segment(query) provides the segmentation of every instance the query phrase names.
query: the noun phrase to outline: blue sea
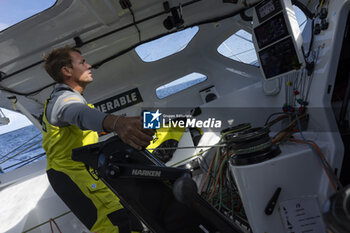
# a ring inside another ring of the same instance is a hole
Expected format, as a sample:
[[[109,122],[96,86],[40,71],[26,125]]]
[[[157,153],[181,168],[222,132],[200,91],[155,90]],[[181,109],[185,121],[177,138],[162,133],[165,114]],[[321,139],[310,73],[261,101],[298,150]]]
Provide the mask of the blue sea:
[[[42,137],[41,132],[33,125],[25,127],[0,135],[0,166],[3,172],[8,172],[15,169],[45,158],[44,151],[42,147]]]

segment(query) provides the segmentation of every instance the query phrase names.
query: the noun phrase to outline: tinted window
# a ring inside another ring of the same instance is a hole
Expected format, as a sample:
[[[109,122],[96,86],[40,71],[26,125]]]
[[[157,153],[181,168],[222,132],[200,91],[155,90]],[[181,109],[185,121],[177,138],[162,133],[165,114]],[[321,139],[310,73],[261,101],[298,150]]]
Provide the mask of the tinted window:
[[[191,87],[206,80],[208,78],[204,75],[199,73],[194,72],[171,82],[161,86],[156,89],[156,93],[157,97],[161,99],[174,94],[181,91]]]
[[[237,61],[258,66],[258,62],[256,54],[252,40],[252,34],[249,33],[244,30],[239,30],[228,38],[218,47],[217,51],[222,55]]]
[[[153,62],[176,53],[184,49],[196,34],[199,29],[196,25],[195,27],[190,28],[177,32],[167,35],[163,37],[141,45],[135,48],[136,52],[143,61],[148,62]]]

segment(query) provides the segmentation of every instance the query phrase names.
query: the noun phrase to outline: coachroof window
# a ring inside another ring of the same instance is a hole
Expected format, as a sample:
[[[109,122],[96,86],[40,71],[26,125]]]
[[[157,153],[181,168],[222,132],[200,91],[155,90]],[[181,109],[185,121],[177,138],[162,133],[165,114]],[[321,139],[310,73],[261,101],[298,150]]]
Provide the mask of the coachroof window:
[[[184,49],[193,38],[199,30],[198,26],[190,28],[170,34],[160,38],[140,45],[135,48],[135,50],[139,57],[145,62],[153,62],[176,53]]]
[[[157,88],[156,90],[156,94],[159,99],[162,99],[166,97],[174,94],[191,87],[204,81],[208,78],[204,75],[200,73],[194,72],[192,73],[184,76],[168,83]]]
[[[252,34],[247,32],[244,30],[239,30],[228,38],[218,47],[217,51],[222,55],[229,58],[233,59],[233,60],[253,65],[258,66],[258,61],[252,40]]]

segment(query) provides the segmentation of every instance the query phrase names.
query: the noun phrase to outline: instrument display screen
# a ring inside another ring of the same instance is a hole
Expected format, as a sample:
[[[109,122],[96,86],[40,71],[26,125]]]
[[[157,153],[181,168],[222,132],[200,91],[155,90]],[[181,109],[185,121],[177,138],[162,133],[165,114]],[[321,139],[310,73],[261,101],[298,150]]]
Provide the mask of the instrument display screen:
[[[293,43],[291,37],[285,39],[259,52],[260,62],[261,65],[265,74],[266,79],[268,79],[281,74],[294,70],[298,70],[301,66]]]
[[[262,3],[257,6],[256,5],[256,10],[258,18],[260,23],[276,13],[282,9],[279,0],[266,0],[268,1],[263,1]]]
[[[282,11],[281,13],[268,20],[254,29],[254,31],[257,41],[259,48],[260,49],[261,49],[266,46],[269,45],[278,40],[281,39],[289,34],[288,31],[284,17]]]

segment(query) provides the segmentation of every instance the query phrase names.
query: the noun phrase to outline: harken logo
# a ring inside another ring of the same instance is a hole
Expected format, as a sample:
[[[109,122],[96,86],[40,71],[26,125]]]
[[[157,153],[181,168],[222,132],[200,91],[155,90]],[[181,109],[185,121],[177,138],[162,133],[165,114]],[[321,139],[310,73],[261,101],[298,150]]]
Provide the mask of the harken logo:
[[[143,112],[143,128],[148,129],[157,129],[161,128],[161,113],[159,113],[159,109],[155,112],[146,112],[148,111]]]

